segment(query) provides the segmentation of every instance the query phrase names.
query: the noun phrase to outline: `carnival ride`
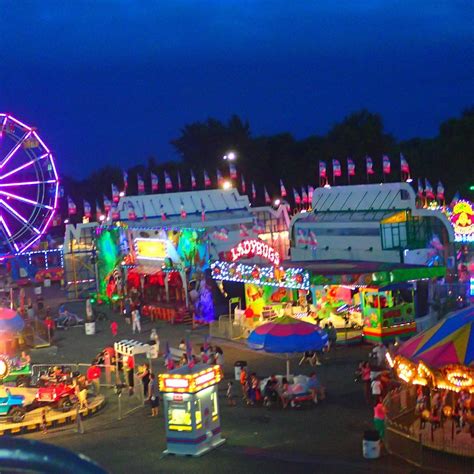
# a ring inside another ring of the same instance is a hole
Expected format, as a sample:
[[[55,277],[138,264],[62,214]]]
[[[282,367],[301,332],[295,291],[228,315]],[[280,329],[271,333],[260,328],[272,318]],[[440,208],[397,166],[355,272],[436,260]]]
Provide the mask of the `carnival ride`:
[[[0,113],[0,257],[21,253],[26,251],[38,241],[45,232],[52,220],[57,206],[59,181],[52,153],[42,140],[35,129],[21,122],[9,114]]]

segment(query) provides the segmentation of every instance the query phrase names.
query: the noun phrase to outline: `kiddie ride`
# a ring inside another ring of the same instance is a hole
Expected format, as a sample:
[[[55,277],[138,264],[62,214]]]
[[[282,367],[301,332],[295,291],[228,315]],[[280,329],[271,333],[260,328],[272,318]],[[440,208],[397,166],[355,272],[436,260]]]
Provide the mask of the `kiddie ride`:
[[[64,382],[54,383],[56,382],[49,382],[44,386],[39,388],[35,397],[35,404],[40,406],[47,405],[52,405],[53,407],[65,412],[69,411],[73,406],[76,400],[74,387]]]
[[[5,396],[0,396],[0,416],[5,419],[14,423],[18,423],[23,421],[26,412],[25,403],[25,397],[22,395],[12,395],[9,389],[5,389]]]
[[[0,356],[0,384],[13,383],[18,387],[24,386],[28,386],[31,381],[31,368],[29,364],[26,364],[22,366],[17,366],[13,364],[8,357]]]

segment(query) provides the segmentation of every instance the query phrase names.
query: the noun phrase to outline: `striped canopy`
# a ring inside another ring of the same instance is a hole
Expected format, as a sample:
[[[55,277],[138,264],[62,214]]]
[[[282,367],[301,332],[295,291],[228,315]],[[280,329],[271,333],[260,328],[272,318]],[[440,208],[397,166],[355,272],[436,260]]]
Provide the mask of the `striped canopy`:
[[[271,322],[263,324],[252,331],[247,340],[249,347],[267,352],[280,353],[289,353],[321,350],[327,343],[327,334],[316,325],[309,323],[287,316],[282,316]]]
[[[8,308],[0,308],[0,334],[11,333],[15,333],[21,331],[24,327],[24,321],[22,317],[15,311]]]
[[[451,316],[439,322],[433,327],[418,334],[401,345],[398,354],[412,361],[422,361],[426,364],[434,368],[439,368],[451,364],[456,364],[468,366],[474,365],[474,307],[471,307],[458,311]]]

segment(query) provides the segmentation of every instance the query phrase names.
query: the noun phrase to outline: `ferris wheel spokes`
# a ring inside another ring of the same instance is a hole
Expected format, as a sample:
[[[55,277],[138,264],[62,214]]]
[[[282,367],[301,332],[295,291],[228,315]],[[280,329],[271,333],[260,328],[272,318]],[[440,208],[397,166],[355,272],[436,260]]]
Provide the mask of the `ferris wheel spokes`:
[[[52,184],[56,183],[56,180],[52,179],[44,181],[28,181],[24,182],[8,183],[1,183],[0,181],[0,188],[3,187],[15,187],[20,186],[35,185],[48,184]],[[1,177],[0,177],[1,180],[3,178]]]
[[[0,190],[0,195],[3,195],[32,205],[45,209],[52,210],[53,208],[52,206],[44,204],[42,204],[37,201],[22,197],[15,194]]]
[[[0,198],[0,203],[11,215],[15,217],[25,225],[29,228],[31,229],[38,234],[42,233],[35,227],[26,219],[12,207],[6,203],[3,199]]]
[[[0,165],[0,169],[3,168],[14,155],[26,140],[31,136],[32,132],[33,131],[27,131],[24,136],[20,139],[8,154],[1,162]]]

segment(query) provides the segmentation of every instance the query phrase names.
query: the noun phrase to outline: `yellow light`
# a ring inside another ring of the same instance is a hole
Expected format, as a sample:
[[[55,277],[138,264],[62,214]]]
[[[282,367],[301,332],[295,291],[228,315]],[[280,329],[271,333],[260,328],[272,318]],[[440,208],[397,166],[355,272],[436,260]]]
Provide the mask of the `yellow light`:
[[[228,190],[232,188],[232,183],[230,181],[226,180],[222,183],[222,187],[224,190]]]

